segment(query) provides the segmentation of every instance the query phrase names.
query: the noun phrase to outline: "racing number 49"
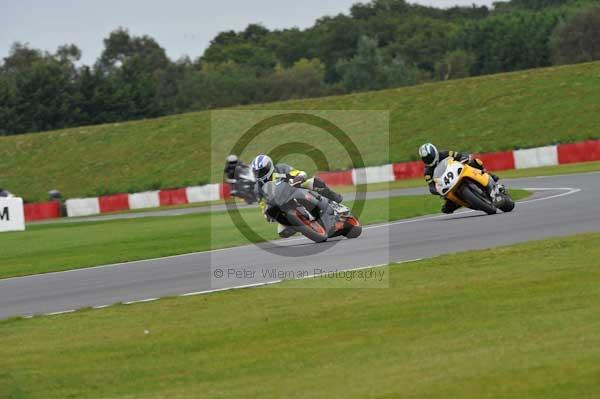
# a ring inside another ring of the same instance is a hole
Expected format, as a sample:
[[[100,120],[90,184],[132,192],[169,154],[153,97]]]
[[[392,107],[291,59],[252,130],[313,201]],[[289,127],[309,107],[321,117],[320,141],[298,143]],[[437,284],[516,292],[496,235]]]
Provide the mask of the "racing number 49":
[[[452,171],[449,171],[444,178],[444,183],[447,185],[449,185],[452,180],[454,179],[454,175]]]

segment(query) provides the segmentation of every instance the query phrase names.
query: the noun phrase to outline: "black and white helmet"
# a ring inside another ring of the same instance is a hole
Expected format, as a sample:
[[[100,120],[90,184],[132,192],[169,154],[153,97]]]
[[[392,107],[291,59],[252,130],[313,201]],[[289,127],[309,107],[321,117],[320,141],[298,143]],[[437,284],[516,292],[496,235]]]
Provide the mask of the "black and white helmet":
[[[428,166],[433,166],[437,164],[439,160],[439,153],[437,149],[432,143],[427,143],[422,145],[419,149],[419,154],[424,164]]]
[[[238,162],[238,157],[234,154],[230,154],[230,155],[226,157],[226,162],[229,164],[237,164]]]
[[[272,160],[269,156],[261,154],[256,157],[251,163],[251,167],[257,180],[264,182],[268,181],[271,177],[274,171],[274,165]]]

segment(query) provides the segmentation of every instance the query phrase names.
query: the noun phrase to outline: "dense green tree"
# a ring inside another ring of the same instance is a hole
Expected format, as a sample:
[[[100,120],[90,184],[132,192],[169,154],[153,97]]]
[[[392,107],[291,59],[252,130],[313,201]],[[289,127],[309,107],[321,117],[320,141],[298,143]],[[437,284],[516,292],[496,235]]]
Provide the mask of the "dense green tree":
[[[552,61],[562,63],[586,61],[600,58],[598,27],[600,23],[597,8],[579,13],[586,5],[598,3],[594,0],[513,0],[496,3],[493,9],[475,6],[443,9],[409,3],[405,0],[373,0],[351,6],[350,13],[320,18],[311,28],[270,30],[259,24],[251,24],[241,31],[227,31],[217,34],[203,54],[193,62],[187,56],[175,63],[168,58],[164,49],[150,36],[133,36],[124,28],[115,29],[104,40],[104,50],[94,66],[79,66],[81,52],[75,45],[67,44],[50,53],[34,49],[25,44],[15,43],[10,52],[0,63],[0,135],[13,134],[87,124],[103,123],[151,117],[186,111],[384,88],[415,84],[433,79],[442,80],[550,65]]]
[[[270,101],[275,101],[289,99],[313,97],[321,96],[327,93],[327,87],[324,81],[325,73],[325,66],[317,59],[308,60],[306,59],[301,59],[288,69],[278,66],[275,71],[266,81],[266,93],[265,100]]]
[[[152,72],[157,69],[165,68],[170,63],[165,51],[155,40],[148,36],[143,36],[139,37],[131,36],[127,30],[123,28],[118,28],[110,33],[108,37],[104,39],[104,49],[101,55],[98,63],[100,67],[107,69],[124,66],[129,63],[136,63],[136,67],[145,72]]]
[[[455,50],[448,53],[436,64],[435,72],[437,80],[446,80],[464,78],[471,76],[471,70],[475,60],[475,57],[469,52],[462,50]]]
[[[497,15],[480,21],[467,24],[462,33],[462,37],[459,41],[462,47],[474,54],[476,59],[473,68],[475,74],[486,74],[547,66],[551,64],[549,45],[549,38],[558,16],[553,13],[549,14],[518,11],[513,13]]]
[[[0,136],[3,135],[18,133],[20,130],[16,119],[17,115],[15,111],[16,103],[16,90],[12,81],[12,80],[4,76],[0,76]]]
[[[293,64],[301,59],[311,59],[316,57],[317,52],[315,44],[315,35],[313,31],[302,31],[297,28],[293,28],[274,32],[265,39],[265,46],[273,52],[279,64],[287,68],[292,66]]]
[[[359,40],[356,55],[348,60],[340,60],[337,65],[338,71],[342,77],[342,84],[349,91],[357,91],[374,90],[389,87],[397,87],[416,83],[417,69],[410,66],[399,56],[387,61],[378,46],[376,40],[363,35]]]
[[[452,23],[446,22],[441,22],[430,18],[422,17],[415,17],[401,26],[398,31],[398,40],[389,46],[388,51],[397,54],[401,54],[408,59],[417,64],[419,68],[430,71],[434,71],[435,62],[441,59],[451,46],[452,40],[457,31],[456,27]]]
[[[576,63],[596,60],[600,59],[600,7],[594,6],[583,10],[557,25],[552,35],[552,48],[554,61],[558,64]]]
[[[23,72],[32,67],[35,63],[43,60],[43,59],[49,56],[39,50],[30,48],[28,45],[17,42],[11,46],[9,55],[5,57],[1,69],[2,73],[6,75],[15,75]]]
[[[341,14],[335,17],[326,17],[318,20],[314,28],[316,37],[314,45],[317,50],[317,56],[325,65],[326,81],[330,83],[338,81],[340,77],[337,66],[339,60],[351,58],[355,54],[361,31],[359,24],[350,17]]]

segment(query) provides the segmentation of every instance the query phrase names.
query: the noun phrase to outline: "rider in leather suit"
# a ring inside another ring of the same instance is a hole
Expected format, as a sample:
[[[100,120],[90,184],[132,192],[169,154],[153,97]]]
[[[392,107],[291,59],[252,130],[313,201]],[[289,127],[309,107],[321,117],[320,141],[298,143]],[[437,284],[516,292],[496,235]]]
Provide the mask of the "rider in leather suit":
[[[438,151],[436,147],[430,143],[426,143],[421,146],[419,150],[419,154],[425,166],[424,172],[424,176],[431,194],[438,195],[433,178],[434,171],[439,162],[449,157],[451,157],[460,162],[467,161],[467,164],[475,168],[485,171],[483,163],[481,160],[466,152],[459,152],[450,150]],[[446,199],[441,210],[443,213],[450,214],[461,207],[457,204],[450,200]],[[499,178],[494,173],[487,172],[497,182]]]
[[[281,163],[275,165],[269,156],[260,154],[256,157],[250,165],[257,179],[256,188],[257,197],[262,211],[264,212],[265,206],[261,188],[268,181],[274,181],[281,179],[291,183],[291,185],[308,189],[317,193],[324,197],[336,202],[340,203],[343,199],[341,195],[331,190],[320,178],[316,177],[308,179],[306,172],[296,169],[289,165]],[[295,234],[295,230],[286,227],[280,224],[278,227],[278,234],[284,238]],[[321,208],[325,209],[325,205],[321,204]]]

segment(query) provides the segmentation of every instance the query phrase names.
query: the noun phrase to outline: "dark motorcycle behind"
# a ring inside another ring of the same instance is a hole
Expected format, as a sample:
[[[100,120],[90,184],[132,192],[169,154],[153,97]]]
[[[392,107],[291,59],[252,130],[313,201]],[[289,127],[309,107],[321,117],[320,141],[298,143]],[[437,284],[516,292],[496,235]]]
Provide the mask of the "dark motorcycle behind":
[[[348,238],[358,238],[362,232],[362,227],[356,217],[351,214],[350,209],[343,205],[327,199],[312,191],[302,188],[292,186],[283,180],[266,182],[261,189],[267,207],[265,211],[267,217],[285,226],[291,227],[298,232],[315,242],[323,242],[330,238],[338,236],[344,236]]]
[[[249,166],[245,165],[240,165],[235,168],[234,175],[234,179],[229,179],[225,180],[230,184],[231,189],[230,194],[235,197],[243,199],[248,204],[252,204],[257,202],[257,196],[255,191],[256,179]]]

